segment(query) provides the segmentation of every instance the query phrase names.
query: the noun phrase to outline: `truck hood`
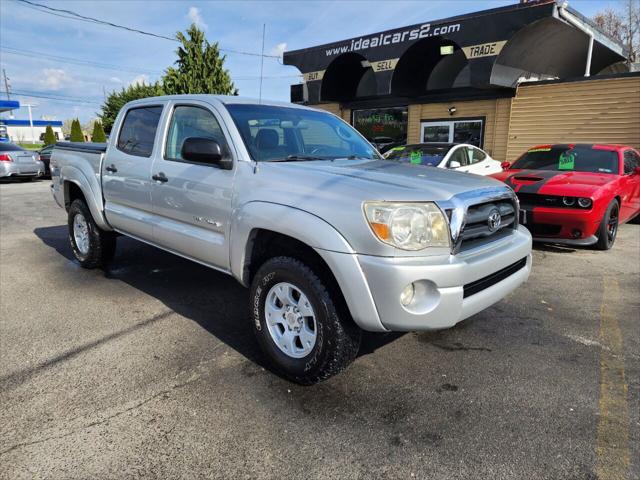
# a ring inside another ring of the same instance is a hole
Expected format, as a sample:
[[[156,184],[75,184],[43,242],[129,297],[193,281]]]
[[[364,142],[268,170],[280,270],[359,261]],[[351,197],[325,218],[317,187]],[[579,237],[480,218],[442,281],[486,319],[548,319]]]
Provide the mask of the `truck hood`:
[[[384,160],[369,161],[355,160],[338,160],[336,161],[322,161],[261,164],[260,168],[264,168],[265,174],[269,170],[301,183],[304,189],[330,190],[329,194],[336,197],[343,196],[352,200],[437,201],[447,200],[455,195],[473,190],[499,186],[499,182],[490,178],[438,168]]]

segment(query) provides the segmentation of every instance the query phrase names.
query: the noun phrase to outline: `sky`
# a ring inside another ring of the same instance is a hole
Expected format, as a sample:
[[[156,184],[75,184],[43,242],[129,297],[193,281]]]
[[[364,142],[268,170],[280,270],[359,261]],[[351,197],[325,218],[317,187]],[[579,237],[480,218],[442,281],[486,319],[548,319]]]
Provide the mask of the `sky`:
[[[110,0],[94,1],[74,0],[58,1],[32,0],[38,3],[169,37],[195,23],[204,30],[209,42],[218,42],[221,49],[260,53],[262,46],[262,25],[266,25],[265,54],[280,55],[284,51],[308,47],[389,29],[516,3],[518,0],[421,0],[247,1],[172,1],[164,0],[128,1]],[[35,105],[33,112],[34,119],[43,118],[61,120],[77,117],[84,123],[95,117],[106,94],[136,82],[154,82],[160,78],[163,71],[175,61],[176,42],[48,14],[16,0],[0,0],[0,65],[6,72],[14,99]],[[227,55],[225,64],[242,96],[258,97],[261,57],[222,51]],[[274,100],[289,100],[290,84],[298,82],[300,72],[294,67],[282,65],[278,58],[265,58],[262,97]],[[618,0],[570,0],[570,5],[588,17],[605,8],[618,6]],[[15,118],[27,119],[26,107],[14,112]],[[4,81],[0,76],[0,98],[6,99]]]

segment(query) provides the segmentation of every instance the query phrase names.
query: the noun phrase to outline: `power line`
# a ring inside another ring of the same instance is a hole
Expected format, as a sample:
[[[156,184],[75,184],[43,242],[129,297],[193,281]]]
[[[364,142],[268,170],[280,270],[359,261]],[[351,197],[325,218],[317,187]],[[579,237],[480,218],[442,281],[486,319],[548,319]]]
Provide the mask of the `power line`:
[[[123,30],[148,36],[171,41],[180,43],[177,39],[163,35],[134,28],[79,14],[70,10],[55,8],[27,0],[16,0],[24,5],[41,12],[65,18],[104,25]],[[235,54],[268,58],[280,59],[279,55],[267,55],[263,53],[250,52],[224,48],[219,48],[220,51],[228,53]]]
[[[18,49],[11,47],[0,46],[0,50],[4,51],[9,54],[18,55],[35,58],[41,58],[55,60],[60,63],[67,63],[77,65],[83,65],[110,70],[121,71],[131,73],[162,74],[162,72],[153,71],[140,69],[136,70],[111,64],[90,61],[88,60],[79,59],[48,54],[41,52],[37,52],[28,50]]]
[[[85,100],[78,99],[74,99],[69,97],[56,97],[45,95],[32,93],[28,93],[12,91],[11,94],[16,96],[25,97],[29,97],[45,99],[61,102],[65,102],[79,104],[77,103],[89,105],[100,106],[101,104],[97,102],[93,102]]]

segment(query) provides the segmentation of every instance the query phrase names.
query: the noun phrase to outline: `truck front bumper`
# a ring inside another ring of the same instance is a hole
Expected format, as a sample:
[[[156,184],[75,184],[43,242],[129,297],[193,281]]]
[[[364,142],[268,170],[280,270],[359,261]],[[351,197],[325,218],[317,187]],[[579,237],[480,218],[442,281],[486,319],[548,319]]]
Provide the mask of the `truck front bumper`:
[[[337,278],[354,319],[362,329],[376,331],[416,331],[448,328],[496,303],[528,279],[531,269],[531,235],[523,226],[507,237],[455,255],[424,257],[379,257],[364,255],[355,255],[361,275],[354,271],[346,275],[347,281],[342,280],[346,274],[340,274]],[[413,300],[405,306],[401,302],[401,293],[413,283]],[[338,260],[338,268],[352,268],[352,264],[343,257],[328,261],[332,270],[336,271],[331,264]],[[333,256],[344,254],[329,254]]]

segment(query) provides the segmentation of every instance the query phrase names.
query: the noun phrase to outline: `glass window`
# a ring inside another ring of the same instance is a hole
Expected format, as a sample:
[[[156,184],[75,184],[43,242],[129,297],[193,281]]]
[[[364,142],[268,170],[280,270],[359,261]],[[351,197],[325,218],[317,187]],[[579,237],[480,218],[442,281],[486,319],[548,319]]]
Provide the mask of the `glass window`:
[[[177,160],[182,160],[182,147],[185,140],[190,137],[195,137],[208,138],[214,140],[219,144],[224,155],[228,155],[226,140],[219,123],[215,117],[210,111],[200,107],[194,106],[177,106],[174,110],[167,137],[165,156],[166,159]]]
[[[460,166],[463,167],[467,166],[469,162],[469,157],[465,147],[459,147],[452,153],[447,165],[447,168],[458,168],[456,167],[452,167],[451,164],[452,162],[456,162],[460,163]]]
[[[382,151],[386,148],[405,144],[407,140],[408,107],[392,107],[388,108],[354,110],[352,113],[353,126],[379,150]]]
[[[636,167],[640,166],[640,159],[636,153],[630,150],[626,150],[624,154],[624,174],[630,174],[634,172]]]
[[[606,150],[588,145],[555,145],[531,149],[514,162],[510,169],[527,169],[561,171],[571,171],[618,174],[619,170],[618,155],[617,151]]]
[[[480,162],[486,159],[486,154],[481,150],[476,148],[470,147],[468,147],[468,152],[470,164],[475,164]]]
[[[161,106],[150,106],[130,109],[126,114],[120,132],[117,145],[118,149],[128,154],[137,156],[150,157],[152,152],[157,128],[163,107]]]
[[[423,142],[445,143],[449,142],[449,125],[426,125],[423,130]]]
[[[473,121],[458,121],[454,122],[453,131],[453,143],[465,143],[480,147],[482,144],[482,120],[475,120]]]
[[[0,151],[27,151],[23,148],[17,145],[10,143],[0,143]]]
[[[228,104],[226,106],[238,129],[253,159],[258,161],[289,160],[293,161],[330,159],[354,157],[372,159],[380,158],[374,148],[367,142],[350,126],[334,116],[324,112],[299,108],[249,104]]]

